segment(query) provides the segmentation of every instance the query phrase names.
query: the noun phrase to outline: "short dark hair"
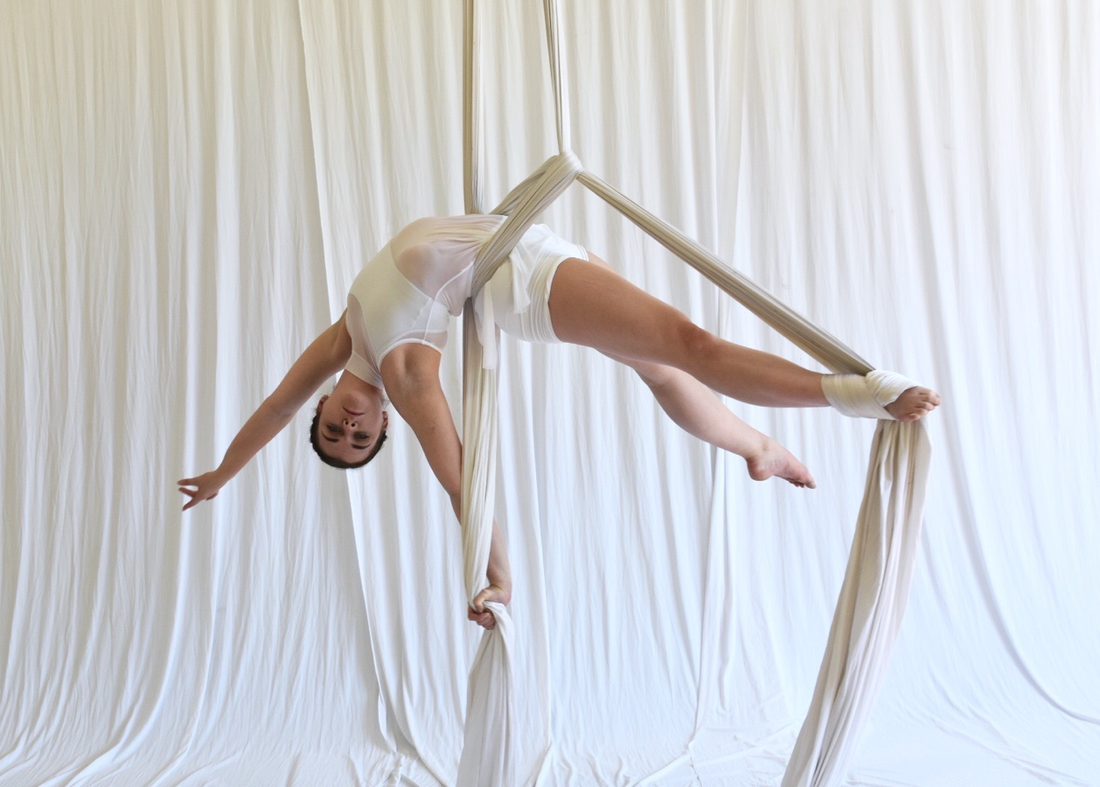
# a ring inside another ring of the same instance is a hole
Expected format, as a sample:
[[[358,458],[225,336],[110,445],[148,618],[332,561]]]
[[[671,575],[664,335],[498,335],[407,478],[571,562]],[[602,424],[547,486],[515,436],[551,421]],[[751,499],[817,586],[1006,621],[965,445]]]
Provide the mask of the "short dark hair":
[[[370,462],[379,452],[386,440],[387,435],[385,428],[382,429],[374,446],[368,456],[358,463],[348,463],[325,454],[321,449],[319,439],[319,422],[320,410],[318,409],[311,423],[309,434],[311,445],[322,461],[330,466],[340,469],[355,469],[363,466]]]

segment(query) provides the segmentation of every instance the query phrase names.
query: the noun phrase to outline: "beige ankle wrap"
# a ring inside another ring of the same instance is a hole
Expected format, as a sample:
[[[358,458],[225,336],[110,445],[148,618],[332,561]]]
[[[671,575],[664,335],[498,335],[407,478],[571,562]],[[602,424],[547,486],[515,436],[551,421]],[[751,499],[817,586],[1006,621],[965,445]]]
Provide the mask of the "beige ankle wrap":
[[[862,417],[886,420],[896,420],[884,407],[895,401],[905,390],[916,385],[914,381],[894,372],[875,370],[865,376],[856,374],[840,374],[826,375],[822,381],[823,392],[832,406],[843,414],[852,417]]]

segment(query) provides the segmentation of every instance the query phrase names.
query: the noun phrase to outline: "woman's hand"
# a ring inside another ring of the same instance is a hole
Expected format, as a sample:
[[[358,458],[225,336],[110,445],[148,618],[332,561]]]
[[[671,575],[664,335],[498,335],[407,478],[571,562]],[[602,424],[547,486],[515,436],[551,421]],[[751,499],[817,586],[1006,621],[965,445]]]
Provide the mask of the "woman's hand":
[[[229,480],[217,471],[212,471],[193,478],[186,478],[178,481],[179,491],[192,499],[181,509],[185,511],[203,501],[212,499],[217,496],[220,489]],[[194,487],[193,490],[187,487]]]
[[[489,610],[483,605],[487,602],[497,602],[505,606],[510,602],[511,592],[510,582],[505,586],[491,584],[477,595],[468,609],[468,619],[487,629],[494,629],[496,624],[495,618]]]

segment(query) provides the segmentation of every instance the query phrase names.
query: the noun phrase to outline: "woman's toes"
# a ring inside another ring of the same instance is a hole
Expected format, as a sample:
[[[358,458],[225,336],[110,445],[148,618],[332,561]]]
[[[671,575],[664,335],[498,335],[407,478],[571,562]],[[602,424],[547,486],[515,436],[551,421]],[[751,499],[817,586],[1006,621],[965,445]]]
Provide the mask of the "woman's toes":
[[[936,408],[940,403],[940,397],[935,391],[922,387],[915,386],[905,391],[892,403],[884,408],[897,420],[903,422],[909,422],[919,419]]]

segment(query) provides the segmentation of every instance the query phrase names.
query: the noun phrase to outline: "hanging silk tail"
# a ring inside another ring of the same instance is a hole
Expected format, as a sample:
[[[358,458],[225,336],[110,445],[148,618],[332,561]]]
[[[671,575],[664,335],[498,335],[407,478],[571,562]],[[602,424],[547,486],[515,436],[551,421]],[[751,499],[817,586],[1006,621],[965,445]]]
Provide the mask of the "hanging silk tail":
[[[906,607],[920,539],[930,458],[930,442],[923,424],[879,421],[873,440],[863,502],[860,509],[850,557],[811,704],[782,782],[783,787],[812,787],[841,783],[849,760],[878,694]]]

